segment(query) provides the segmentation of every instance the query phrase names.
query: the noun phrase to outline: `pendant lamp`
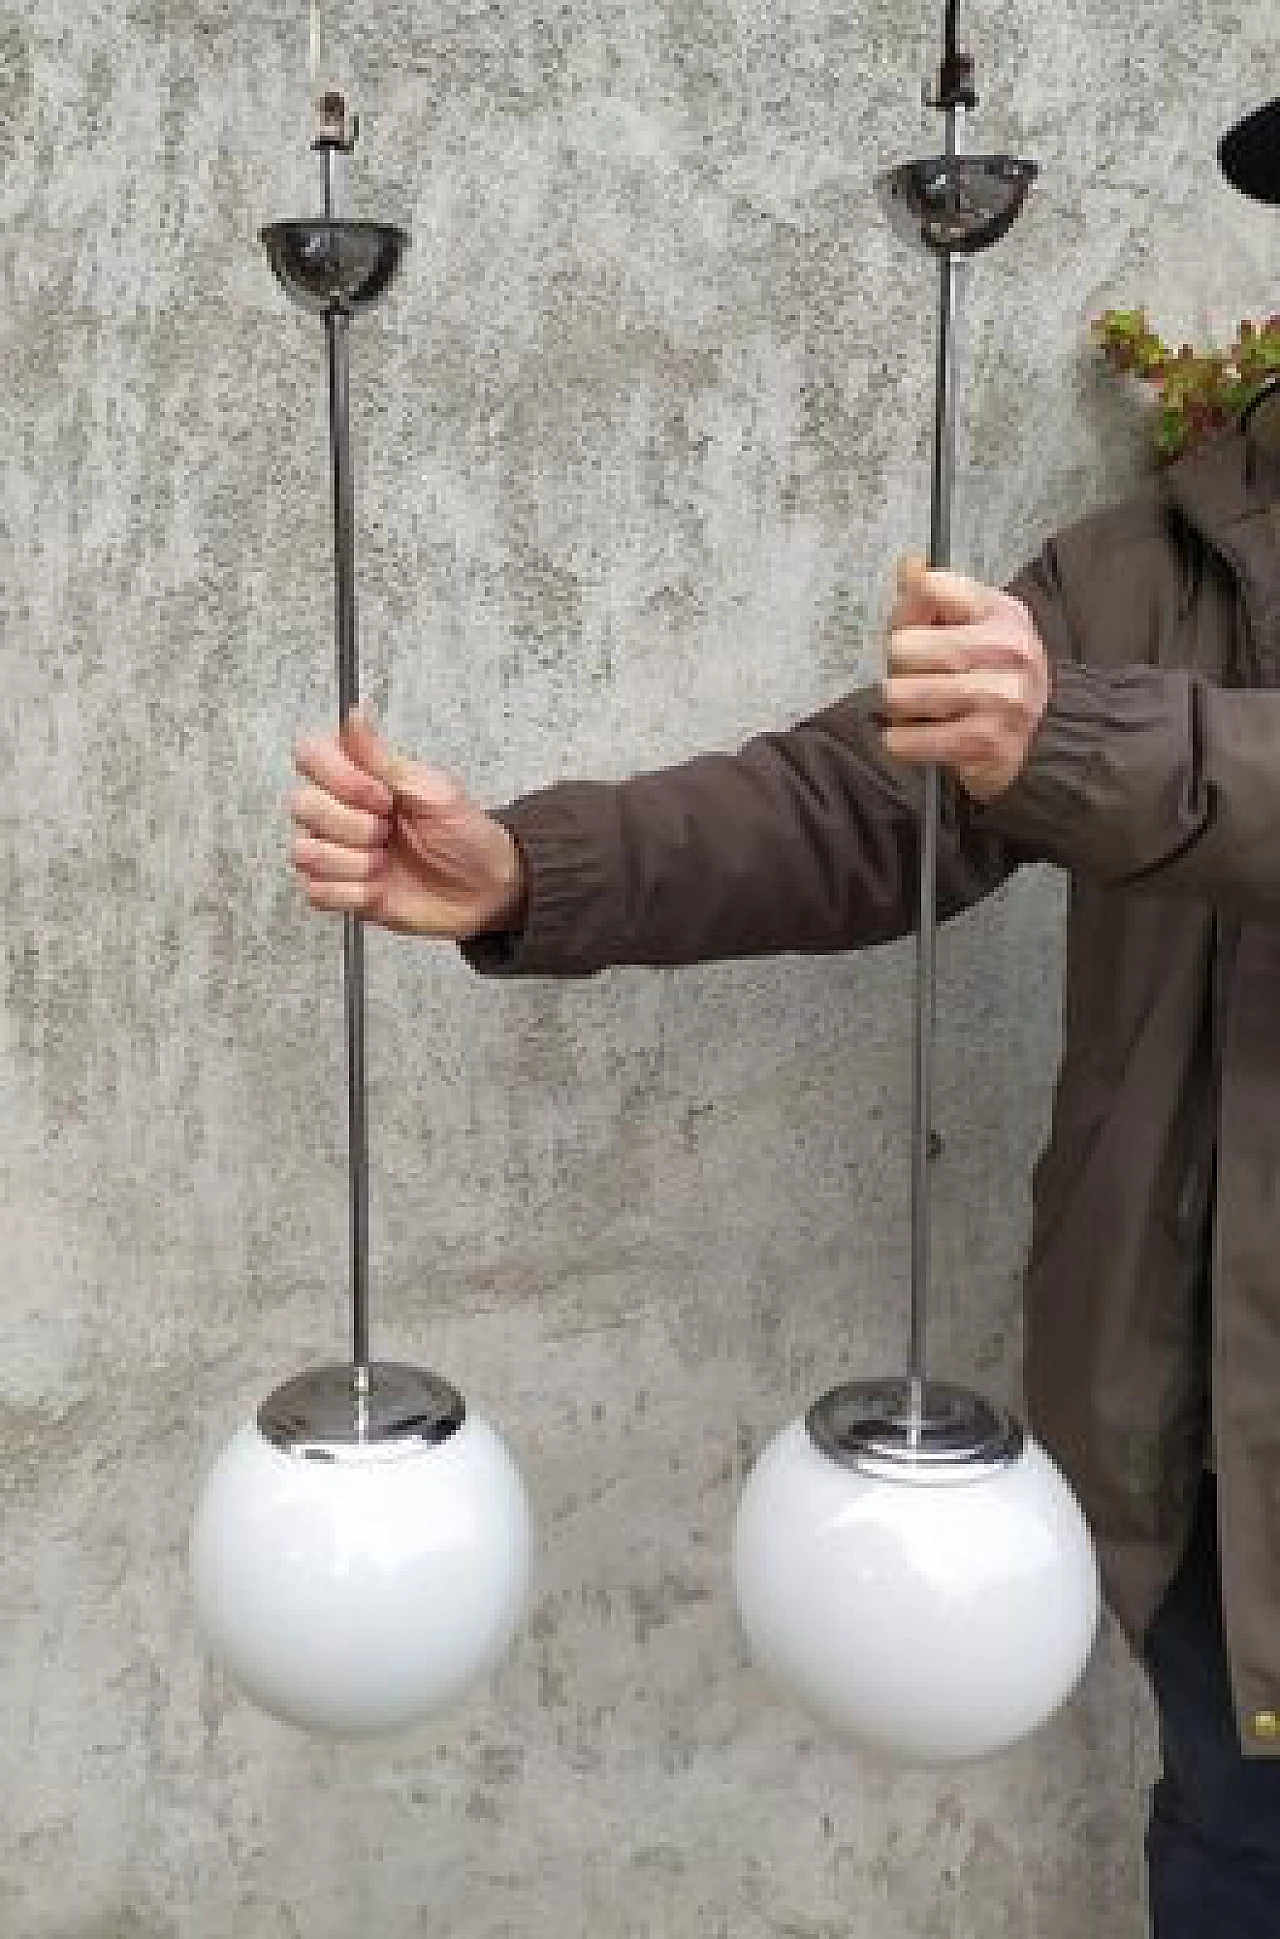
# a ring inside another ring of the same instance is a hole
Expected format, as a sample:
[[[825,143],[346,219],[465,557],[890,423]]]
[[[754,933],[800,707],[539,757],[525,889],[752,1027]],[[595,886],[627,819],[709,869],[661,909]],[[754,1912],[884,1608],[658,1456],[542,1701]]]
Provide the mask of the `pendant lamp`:
[[[344,917],[345,1016],[347,1041],[353,1350],[351,1362],[304,1371],[275,1390],[231,1439],[204,1485],[194,1521],[191,1557],[197,1627],[203,1642],[254,1702],[283,1721],[315,1732],[353,1736],[402,1730],[445,1709],[501,1660],[517,1629],[528,1595],[530,1520],[525,1488],[504,1442],[447,1381],[418,1367],[370,1361],[368,1342],[368,1219],[363,928],[358,918]],[[352,463],[349,438],[348,337],[351,317],[376,303],[396,274],[409,239],[399,227],[344,219],[340,209],[345,162],[358,132],[340,93],[322,99],[316,148],[323,160],[324,216],[269,225],[261,235],[273,271],[292,299],[323,318],[327,336],[340,718],[358,699]]]
[[[974,1393],[927,1377],[924,1352],[928,1286],[928,1203],[940,775],[924,769],[913,1081],[911,1356],[906,1376],[855,1382],[826,1394],[767,1446],[746,1482],[735,1526],[733,1565],[738,1616],[759,1667],[797,1707],[871,1757],[894,1763],[948,1764],[991,1755],[1024,1737],[1053,1714],[1073,1692],[1087,1664],[1099,1617],[1098,1571],[1091,1538],[1075,1496],[1050,1459],[1017,1422]],[[926,98],[945,115],[945,153],[896,168],[877,185],[895,230],[937,262],[939,285],[930,565],[949,565],[954,458],[955,257],[974,255],[1000,239],[1017,220],[1036,166],[1007,156],[971,157],[957,153],[958,113],[976,106],[972,60],[957,51],[955,0],[947,0],[940,82]]]

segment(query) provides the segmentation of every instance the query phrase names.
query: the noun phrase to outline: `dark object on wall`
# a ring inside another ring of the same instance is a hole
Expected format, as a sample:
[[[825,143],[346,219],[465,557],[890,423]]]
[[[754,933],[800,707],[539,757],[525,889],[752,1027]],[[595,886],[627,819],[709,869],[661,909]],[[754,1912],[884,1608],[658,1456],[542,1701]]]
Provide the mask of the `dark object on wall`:
[[[1218,151],[1220,165],[1229,182],[1242,193],[1264,203],[1280,205],[1280,96],[1242,118],[1223,138]]]

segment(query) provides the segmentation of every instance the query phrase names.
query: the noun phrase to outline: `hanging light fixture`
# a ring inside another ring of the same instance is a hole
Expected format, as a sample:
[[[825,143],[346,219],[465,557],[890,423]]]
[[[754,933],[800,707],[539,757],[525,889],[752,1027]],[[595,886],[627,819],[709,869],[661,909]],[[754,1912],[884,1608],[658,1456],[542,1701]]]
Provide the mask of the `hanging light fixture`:
[[[741,1625],[761,1668],[802,1709],[871,1755],[915,1764],[949,1763],[988,1755],[1019,1740],[1047,1719],[1073,1692],[1089,1658],[1099,1615],[1098,1573],[1092,1543],[1076,1498],[1049,1458],[1018,1423],[970,1392],[927,1378],[928,1208],[940,775],[930,766],[924,772],[913,1083],[911,1338],[908,1375],[842,1386],[826,1394],[768,1445],[745,1485],[734,1534],[734,1578]],[[929,565],[949,565],[955,416],[955,257],[976,254],[1001,238],[1015,222],[1037,169],[1007,156],[971,157],[957,153],[957,115],[976,106],[971,58],[957,51],[956,0],[947,0],[940,82],[925,98],[945,114],[945,154],[894,168],[878,185],[894,229],[937,260],[940,281]]]
[[[276,1390],[231,1440],[205,1483],[195,1518],[191,1556],[197,1626],[204,1644],[261,1707],[294,1726],[345,1736],[402,1729],[443,1709],[503,1658],[528,1598],[530,1517],[522,1480],[500,1436],[440,1377],[411,1366],[370,1362],[368,1340],[368,1220],[363,927],[356,917],[344,919],[353,1336],[352,1362],[305,1371]],[[340,93],[322,95],[315,148],[323,158],[324,218],[275,223],[261,233],[271,266],[292,299],[323,318],[327,335],[340,719],[358,701],[353,490],[348,404],[348,335],[350,316],[373,305],[393,281],[409,239],[399,227],[343,219],[343,172],[358,131]],[[313,79],[318,9],[312,0]]]

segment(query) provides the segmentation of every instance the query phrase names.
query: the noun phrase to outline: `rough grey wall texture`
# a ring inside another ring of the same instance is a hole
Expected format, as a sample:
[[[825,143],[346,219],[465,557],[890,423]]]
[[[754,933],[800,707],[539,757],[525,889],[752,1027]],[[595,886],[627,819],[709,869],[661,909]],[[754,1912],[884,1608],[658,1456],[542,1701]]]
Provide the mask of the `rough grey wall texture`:
[[[542,1545],[533,1619],[510,1664],[456,1721],[389,1749],[336,1750],[289,1735],[250,1711],[195,1656],[183,1556],[199,1473],[272,1382],[346,1340],[338,930],[306,914],[283,866],[289,741],[334,705],[319,327],[286,310],[254,247],[261,220],[314,207],[302,0],[47,0],[5,12],[0,30],[4,386],[2,926],[7,972],[0,1071],[0,1637],[0,1931],[9,1939],[405,1939],[448,1931],[472,1939],[1132,1938],[1141,1928],[1140,1826],[1151,1735],[1139,1681],[1108,1635],[1080,1700],[1033,1744],[960,1782],[869,1771],[770,1702],[735,1640],[725,1560],[737,1485],[754,1447],[835,1372],[898,1364],[904,1325],[909,951],[493,992],[450,956],[376,938],[371,944],[377,1345],[445,1367],[508,1431],[536,1492]],[[915,103],[936,32],[933,7],[886,0],[347,1],[329,20],[333,50],[366,120],[359,205],[409,222],[416,242],[398,295],[355,339],[362,596],[368,690],[395,732],[498,797],[561,770],[619,773],[796,716],[874,666],[890,560],[925,532],[932,278],[891,243],[873,207],[872,172],[936,139]],[[1273,298],[1274,230],[1215,181],[1212,144],[1275,58],[1265,7],[1013,0],[972,11],[986,100],[981,142],[1035,153],[1046,173],[1030,214],[971,287],[960,553],[985,574],[1011,569],[1052,525],[1123,486],[1143,462],[1134,410],[1087,367],[1083,327],[1104,303],[1146,296],[1168,327],[1222,327]],[[1058,887],[1024,881],[945,938],[938,1222],[942,1362],[1013,1396],[1028,1162],[1044,1123],[1055,1043]]]

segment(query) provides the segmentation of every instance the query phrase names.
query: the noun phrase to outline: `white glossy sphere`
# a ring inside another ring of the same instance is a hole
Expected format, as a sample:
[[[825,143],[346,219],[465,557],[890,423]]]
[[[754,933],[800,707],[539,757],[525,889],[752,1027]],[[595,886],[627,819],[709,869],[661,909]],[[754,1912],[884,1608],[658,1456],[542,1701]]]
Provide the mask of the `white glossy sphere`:
[[[197,1625],[205,1648],[227,1667],[255,1703],[287,1723],[321,1733],[352,1735],[399,1730],[441,1711],[501,1660],[517,1629],[527,1597],[530,1551],[529,1509],[521,1478],[500,1436],[470,1414],[445,1442],[374,1458],[322,1462],[279,1451],[251,1423],[238,1430],[207,1480],[193,1526],[192,1565]]]
[[[734,1572],[740,1620],[759,1666],[800,1708],[870,1754],[896,1762],[930,1765],[980,1758],[1014,1743],[1047,1719],[1073,1693],[1087,1662],[1099,1619],[1098,1573],[1092,1542],[1074,1495],[1044,1451],[1029,1439],[1015,1462],[976,1480],[879,1480],[840,1465],[817,1447],[801,1421],[770,1442],[746,1484],[735,1529]]]

